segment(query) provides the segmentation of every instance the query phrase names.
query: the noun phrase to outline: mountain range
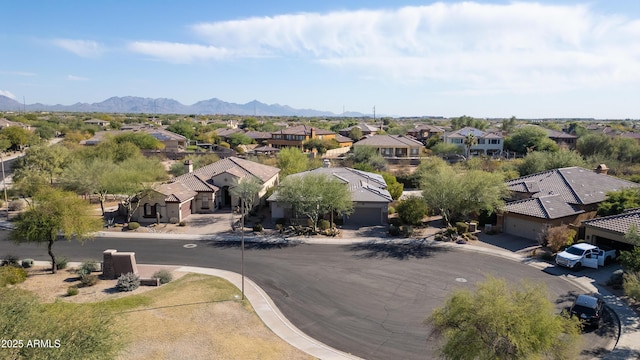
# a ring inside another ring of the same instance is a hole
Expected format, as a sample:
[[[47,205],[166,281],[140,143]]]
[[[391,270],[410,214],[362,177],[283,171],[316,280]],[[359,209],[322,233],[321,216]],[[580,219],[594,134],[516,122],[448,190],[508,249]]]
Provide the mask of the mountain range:
[[[8,97],[0,95],[0,111],[39,111],[62,112],[90,112],[113,113],[136,113],[159,114],[211,114],[269,116],[331,117],[341,116],[352,117],[363,117],[364,114],[353,112],[338,115],[332,112],[309,109],[296,109],[289,106],[276,104],[266,104],[256,100],[243,104],[226,102],[216,98],[200,101],[190,105],[185,105],[173,99],[163,98],[148,98],[128,96],[122,97],[112,97],[99,103],[78,103],[71,105],[47,105],[39,103],[31,104],[22,104]]]

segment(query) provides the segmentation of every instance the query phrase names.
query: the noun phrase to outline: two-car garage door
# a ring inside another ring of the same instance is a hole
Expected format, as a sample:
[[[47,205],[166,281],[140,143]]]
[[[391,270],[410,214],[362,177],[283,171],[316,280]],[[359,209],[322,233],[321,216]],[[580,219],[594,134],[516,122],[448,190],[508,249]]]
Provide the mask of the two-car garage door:
[[[353,225],[380,225],[384,224],[383,219],[383,212],[382,208],[376,207],[356,207],[353,212],[346,220],[346,224]]]
[[[538,240],[540,235],[544,229],[544,224],[514,217],[508,216],[504,216],[504,223],[503,232],[512,235],[529,239],[534,240]]]

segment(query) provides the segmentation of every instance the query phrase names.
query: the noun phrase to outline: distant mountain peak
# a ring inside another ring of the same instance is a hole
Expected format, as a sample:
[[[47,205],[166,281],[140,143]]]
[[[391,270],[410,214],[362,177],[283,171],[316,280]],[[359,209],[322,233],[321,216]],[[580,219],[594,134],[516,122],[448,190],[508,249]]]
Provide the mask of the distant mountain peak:
[[[226,102],[217,98],[199,101],[191,105],[185,105],[173,99],[167,98],[151,98],[131,96],[125,96],[121,97],[115,96],[98,103],[78,103],[71,105],[47,105],[38,103],[25,105],[5,96],[0,95],[0,111],[19,111],[23,109],[31,111],[94,112],[119,113],[148,113],[171,114],[211,114],[240,115],[275,116],[292,116],[311,117],[322,116],[333,117],[338,115],[331,112],[309,109],[296,109],[286,105],[273,104],[271,105],[263,103],[257,100],[253,100],[245,104],[241,104]],[[364,116],[360,114],[353,117]]]

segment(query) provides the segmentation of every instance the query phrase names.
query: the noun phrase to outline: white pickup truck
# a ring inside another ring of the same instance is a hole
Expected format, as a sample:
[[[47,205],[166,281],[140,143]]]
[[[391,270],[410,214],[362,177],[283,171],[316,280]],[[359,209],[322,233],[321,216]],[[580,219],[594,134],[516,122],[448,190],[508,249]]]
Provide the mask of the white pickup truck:
[[[579,243],[573,245],[556,255],[555,262],[558,265],[570,268],[574,270],[579,270],[583,266],[591,268],[597,268],[611,263],[617,256],[617,250],[611,249],[605,249],[586,243]]]

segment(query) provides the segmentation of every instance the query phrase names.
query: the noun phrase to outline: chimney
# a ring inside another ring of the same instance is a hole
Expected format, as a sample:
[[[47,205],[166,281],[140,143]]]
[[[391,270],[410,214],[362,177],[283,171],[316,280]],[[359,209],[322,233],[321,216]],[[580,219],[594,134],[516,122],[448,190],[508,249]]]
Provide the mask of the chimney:
[[[606,164],[600,164],[596,167],[595,172],[598,174],[602,174],[607,175],[609,170]]]
[[[184,162],[185,169],[185,173],[191,173],[193,170],[193,164],[192,160],[189,159]]]
[[[310,132],[310,138],[312,139],[316,137],[316,135],[315,128],[311,127]]]
[[[330,168],[331,164],[330,160],[326,158],[324,159],[323,160],[323,168]]]

